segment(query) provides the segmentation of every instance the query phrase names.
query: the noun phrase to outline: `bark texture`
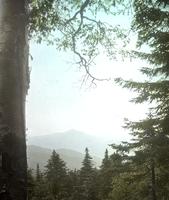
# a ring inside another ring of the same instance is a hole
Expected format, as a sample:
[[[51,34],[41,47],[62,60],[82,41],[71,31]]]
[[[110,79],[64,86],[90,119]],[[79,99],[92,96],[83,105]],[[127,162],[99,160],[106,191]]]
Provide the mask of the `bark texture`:
[[[22,200],[26,200],[26,174],[27,168],[26,155],[25,132],[25,99],[27,88],[28,49],[27,36],[26,0],[0,0],[0,199]]]
[[[154,160],[151,160],[151,178],[152,192],[152,200],[157,200],[156,191],[156,180],[155,167]]]

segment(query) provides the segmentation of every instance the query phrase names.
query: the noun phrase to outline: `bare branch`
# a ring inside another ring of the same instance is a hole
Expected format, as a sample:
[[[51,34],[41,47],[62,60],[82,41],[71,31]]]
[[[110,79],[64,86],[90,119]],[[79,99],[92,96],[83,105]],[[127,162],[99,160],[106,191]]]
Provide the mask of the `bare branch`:
[[[86,0],[82,5],[80,9],[80,10],[77,11],[73,16],[74,17],[72,17],[68,20],[66,21],[65,25],[69,24],[71,21],[75,20],[78,14],[82,15],[81,14],[85,11],[83,10],[89,5],[90,1],[91,0]]]
[[[76,45],[76,37],[81,30],[83,23],[83,19],[86,19],[95,23],[100,27],[100,21],[96,22],[98,21],[91,19],[86,16],[83,15],[84,13],[85,8],[89,5],[90,1],[91,0],[86,0],[82,6],[81,7],[79,11],[75,13],[73,17],[69,19],[66,23],[66,25],[68,24],[77,17],[78,14],[80,14],[80,23],[77,29],[72,36],[72,42],[73,52],[78,56],[80,61],[78,63],[85,68],[85,70],[88,76],[87,79],[90,77],[92,80],[93,85],[95,80],[100,81],[104,81],[104,80],[108,81],[111,79],[106,79],[98,78],[94,77],[90,72],[89,67],[90,65],[93,60],[91,60],[87,61],[81,54],[82,53],[78,52]],[[84,84],[85,81],[86,83],[86,77],[85,77],[82,84]]]

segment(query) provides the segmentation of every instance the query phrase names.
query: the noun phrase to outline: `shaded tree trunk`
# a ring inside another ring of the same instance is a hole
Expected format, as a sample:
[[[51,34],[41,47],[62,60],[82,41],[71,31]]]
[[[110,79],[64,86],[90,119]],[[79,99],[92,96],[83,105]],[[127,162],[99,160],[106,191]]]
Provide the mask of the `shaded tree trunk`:
[[[151,190],[152,195],[151,193],[152,199],[153,200],[157,200],[156,191],[156,182],[155,167],[154,162],[155,161],[151,160],[151,185],[152,189],[151,187],[152,192]]]
[[[28,51],[26,17],[26,0],[0,0],[0,199],[26,200],[26,174],[27,168],[26,155],[25,132],[25,99],[27,88],[27,81]]]

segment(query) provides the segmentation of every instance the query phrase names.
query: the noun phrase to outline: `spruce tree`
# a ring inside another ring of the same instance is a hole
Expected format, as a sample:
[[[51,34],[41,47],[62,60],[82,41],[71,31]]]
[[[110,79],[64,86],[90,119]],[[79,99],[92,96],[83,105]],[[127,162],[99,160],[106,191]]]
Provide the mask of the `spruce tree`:
[[[45,174],[47,183],[48,185],[49,192],[52,196],[52,198],[55,198],[60,200],[65,198],[67,195],[66,189],[67,175],[67,170],[65,162],[60,158],[59,154],[56,153],[55,150],[54,150],[46,166]]]
[[[120,149],[114,149],[116,150],[113,154],[109,156],[109,163],[105,162],[105,161],[107,157],[107,152],[105,153],[105,157],[103,160],[102,165],[100,170],[101,180],[99,180],[101,185],[100,187],[99,194],[101,194],[99,199],[114,200],[119,200],[123,199],[126,200],[130,199],[131,200],[134,192],[134,188],[132,184],[132,188],[130,182],[132,182],[131,179],[131,173],[129,169],[129,164],[123,151],[121,151],[121,144],[119,148]],[[103,163],[107,163],[106,167],[104,167]]]
[[[135,0],[133,1],[134,15],[132,25],[132,30],[135,31],[138,36],[137,45],[138,49],[132,52],[136,57],[147,61],[147,66],[141,69],[141,73],[145,74],[148,78],[145,82],[126,81],[119,79],[115,79],[123,88],[128,88],[138,93],[138,96],[131,100],[135,103],[141,103],[145,102],[152,103],[150,111],[151,115],[144,120],[136,122],[127,122],[126,128],[130,129],[134,140],[132,143],[127,143],[120,148],[131,150],[135,152],[135,156],[129,156],[135,166],[141,166],[142,172],[147,172],[150,179],[145,180],[147,187],[148,181],[150,182],[149,189],[149,194],[151,194],[151,199],[167,199],[168,184],[167,182],[169,175],[167,170],[169,153],[168,149],[169,145],[168,136],[169,138],[169,95],[168,97],[169,89],[169,82],[168,78],[169,74],[169,64],[168,60],[169,56],[169,2],[165,0],[145,1]],[[145,177],[143,173],[141,177]]]
[[[39,182],[42,178],[42,174],[40,170],[39,163],[38,163],[36,167],[36,181]]]
[[[28,200],[32,200],[34,193],[35,184],[35,180],[33,176],[33,172],[32,169],[28,169],[27,172],[27,194]]]
[[[133,137],[132,142],[126,142],[120,145],[112,145],[114,149],[115,149],[122,153],[125,161],[126,166],[128,163],[128,168],[124,168],[124,172],[123,175],[128,172],[130,173],[130,177],[127,178],[132,182],[136,182],[138,186],[135,189],[135,193],[139,194],[139,197],[144,198],[150,198],[150,196],[152,200],[160,199],[164,199],[168,198],[167,192],[168,190],[169,173],[166,169],[168,168],[169,154],[169,138],[164,134],[163,129],[161,129],[157,120],[150,115],[147,119],[136,122],[132,122],[126,121],[126,128],[130,130]]]
[[[93,171],[93,167],[92,158],[89,154],[89,151],[87,147],[85,150],[85,155],[84,159],[82,163],[81,171],[80,172],[82,181],[83,180],[87,180],[89,177],[91,173],[92,175]]]
[[[37,167],[35,173],[33,177],[34,183],[32,190],[32,192],[31,199],[29,196],[28,200],[52,200],[49,193],[47,186],[47,182],[44,176],[44,175],[43,171],[42,173],[39,167],[39,164],[37,164]],[[28,194],[30,197],[29,193]]]
[[[130,89],[138,93],[138,96],[131,100],[135,103],[142,103],[144,102],[153,103],[151,106],[151,111],[154,119],[154,116],[158,122],[158,126],[163,130],[163,132],[166,136],[169,135],[169,122],[168,124],[169,116],[169,99],[168,95],[169,91],[169,82],[168,78],[169,74],[169,64],[168,60],[169,54],[169,11],[168,13],[169,6],[168,2],[164,0],[158,1],[144,1],[134,0],[133,3],[134,10],[134,14],[132,26],[132,30],[135,31],[138,36],[137,46],[140,48],[133,52],[137,57],[147,61],[147,67],[143,67],[140,72],[148,76],[148,80],[144,82],[125,81],[120,78],[116,79],[116,80],[122,87]],[[146,52],[145,50],[146,45]]]
[[[111,161],[108,154],[108,150],[106,149],[104,158],[103,158],[101,166],[99,172],[99,191],[98,189],[99,195],[99,199],[105,200],[103,199],[108,199],[109,194],[112,190],[112,178],[113,178]]]
[[[169,112],[169,99],[168,94],[169,90],[168,88],[169,82],[168,78],[169,74],[169,63],[168,59],[169,55],[169,11],[168,13],[169,6],[168,2],[164,0],[158,1],[144,1],[134,0],[133,2],[134,14],[133,18],[132,29],[138,36],[137,45],[138,49],[132,52],[136,57],[142,59],[147,62],[147,66],[141,67],[141,72],[147,76],[148,80],[144,81],[145,82],[125,81],[119,77],[115,80],[123,87],[130,89],[138,93],[138,96],[131,101],[138,103],[148,102],[150,103],[155,102],[151,107],[154,114],[163,128],[167,135],[168,134],[169,124],[168,126]]]
[[[94,182],[96,174],[96,170],[93,168],[92,157],[90,156],[88,148],[86,148],[85,151],[85,155],[80,172],[80,184],[81,196],[81,200],[93,200],[97,199],[96,194],[96,188],[94,186]]]
[[[66,186],[69,198],[67,199],[72,200],[80,200],[81,198],[81,193],[80,182],[80,178],[79,174],[80,174],[79,170],[75,170],[77,169],[68,171],[67,186],[67,188]]]
[[[108,150],[106,149],[104,158],[103,158],[102,162],[101,169],[108,168],[110,167],[110,161],[108,153]]]

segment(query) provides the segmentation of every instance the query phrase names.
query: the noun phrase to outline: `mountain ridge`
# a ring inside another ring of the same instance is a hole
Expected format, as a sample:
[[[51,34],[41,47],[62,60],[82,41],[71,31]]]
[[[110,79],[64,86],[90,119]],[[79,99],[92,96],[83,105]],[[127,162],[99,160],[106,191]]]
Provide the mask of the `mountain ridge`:
[[[28,145],[27,148],[27,153],[28,167],[33,169],[35,170],[38,163],[39,165],[41,170],[44,170],[48,160],[49,159],[51,155],[53,150],[48,148],[44,148],[39,146],[33,145]],[[61,159],[65,162],[68,169],[80,169],[82,165],[82,162],[84,158],[84,154],[81,153],[70,149],[55,149],[56,153],[58,153],[59,154]],[[99,167],[101,163],[101,158],[93,156],[93,163],[95,167]]]
[[[99,157],[103,157],[104,153],[106,148],[108,148],[109,141],[105,139],[90,135],[81,131],[78,131],[73,129],[67,131],[61,132],[51,133],[53,134],[42,135],[30,137],[28,137],[28,142],[27,140],[28,145],[34,145],[46,148],[55,149],[69,149],[82,153],[84,153],[85,148],[88,147],[91,154]]]

